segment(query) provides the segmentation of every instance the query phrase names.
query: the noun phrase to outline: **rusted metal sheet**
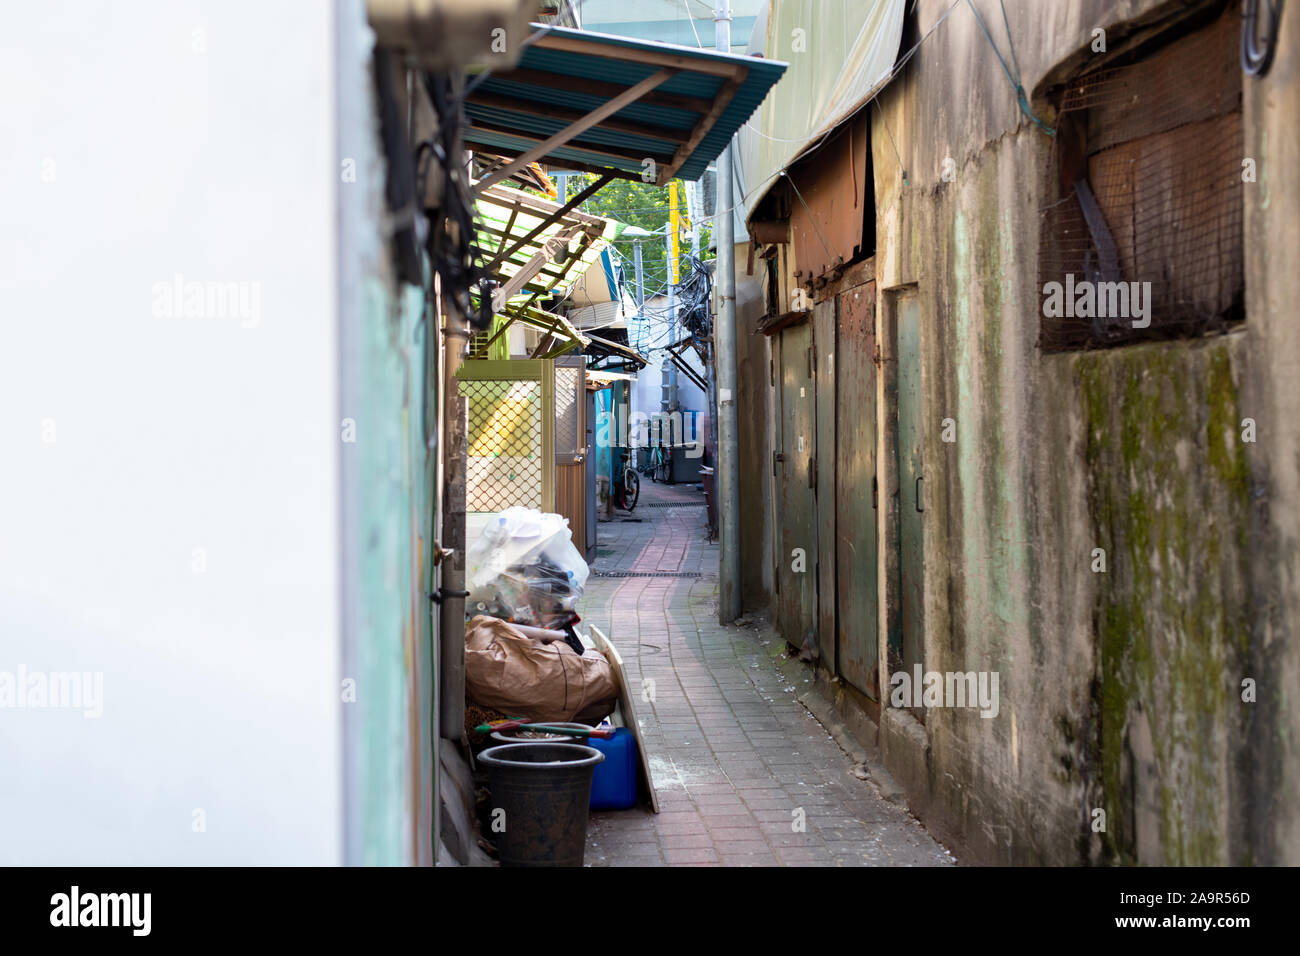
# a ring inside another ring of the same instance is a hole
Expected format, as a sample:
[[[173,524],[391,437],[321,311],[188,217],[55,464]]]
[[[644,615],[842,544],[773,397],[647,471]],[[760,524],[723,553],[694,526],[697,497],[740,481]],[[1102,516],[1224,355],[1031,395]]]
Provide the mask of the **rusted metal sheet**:
[[[877,381],[875,319],[875,282],[840,293],[838,340],[835,353],[837,440],[835,448],[836,550],[836,594],[839,608],[836,641],[839,676],[870,698],[878,700],[879,676],[878,631],[878,517],[882,509],[877,476]]]
[[[816,456],[813,478],[816,488],[818,554],[816,584],[817,590],[817,637],[821,664],[834,672],[836,664],[836,621],[837,613],[836,590],[836,450],[837,436],[836,407],[836,340],[837,304],[833,299],[816,305],[813,311],[813,362],[815,374],[816,428]]]
[[[783,638],[799,648],[813,635],[816,621],[815,564],[818,556],[815,489],[812,479],[815,457],[815,389],[811,371],[811,324],[805,323],[785,330],[780,334],[779,347],[780,430],[778,460],[773,463],[780,493],[781,523],[781,547],[777,555],[778,601],[778,619]]]
[[[866,234],[867,203],[874,203],[868,173],[868,124],[866,114],[846,126],[842,132],[791,168],[790,222],[796,272],[800,282],[820,279],[830,272],[870,250],[864,248],[864,243],[874,243],[874,237]]]

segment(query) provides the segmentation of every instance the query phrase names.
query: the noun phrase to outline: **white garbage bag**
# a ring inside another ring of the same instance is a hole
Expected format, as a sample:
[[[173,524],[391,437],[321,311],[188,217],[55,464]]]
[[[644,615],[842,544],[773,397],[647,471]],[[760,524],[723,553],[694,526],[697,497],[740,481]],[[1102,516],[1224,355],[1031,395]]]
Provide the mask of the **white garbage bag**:
[[[567,520],[560,515],[522,507],[512,507],[500,513],[466,550],[466,588],[470,593],[467,613],[487,613],[521,623],[546,626],[560,609],[571,612],[583,593],[589,573],[588,566],[572,542]]]

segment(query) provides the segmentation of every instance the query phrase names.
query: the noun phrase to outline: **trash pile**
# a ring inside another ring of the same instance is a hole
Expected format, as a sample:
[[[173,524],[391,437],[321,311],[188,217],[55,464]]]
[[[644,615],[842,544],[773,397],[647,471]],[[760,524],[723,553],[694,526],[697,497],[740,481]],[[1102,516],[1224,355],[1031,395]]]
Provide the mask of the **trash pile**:
[[[566,518],[519,506],[503,510],[496,523],[487,527],[467,552],[466,586],[470,592],[466,611],[525,625],[563,630],[578,620],[576,606],[583,593],[590,570],[572,541]]]
[[[504,510],[469,547],[466,554],[467,622],[465,637],[465,673],[467,702],[495,712],[532,721],[579,721],[593,725],[612,712],[618,701],[618,687],[607,659],[581,641],[573,627],[580,619],[576,610],[589,574],[588,566],[572,542],[566,518],[519,506]]]

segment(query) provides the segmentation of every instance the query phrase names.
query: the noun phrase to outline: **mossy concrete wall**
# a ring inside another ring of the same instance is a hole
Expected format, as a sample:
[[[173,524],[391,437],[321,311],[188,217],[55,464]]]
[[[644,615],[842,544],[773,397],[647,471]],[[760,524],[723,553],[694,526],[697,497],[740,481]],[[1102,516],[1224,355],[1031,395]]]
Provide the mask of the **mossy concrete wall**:
[[[1099,761],[1095,785],[1110,824],[1101,840],[1102,856],[1126,862],[1210,865],[1232,859],[1229,848],[1242,846],[1234,831],[1235,755],[1241,752],[1252,704],[1242,701],[1241,682],[1250,674],[1249,516],[1250,475],[1240,428],[1239,376],[1246,356],[1244,335],[1197,342],[1151,345],[1081,356],[1073,362],[1084,418],[1089,510],[1096,545],[1106,553],[1106,571],[1094,577],[1096,668],[1093,733]]]
[[[903,710],[884,709],[878,739],[884,759],[927,824],[970,861],[997,863],[1298,863],[1294,621],[1300,609],[1296,564],[1300,527],[1300,339],[1293,326],[1297,269],[1280,267],[1297,243],[1296,143],[1294,74],[1300,43],[1291,17],[1271,77],[1247,89],[1245,122],[1267,190],[1247,193],[1247,322],[1229,336],[1066,354],[1038,350],[1040,299],[1036,275],[1040,210],[1054,191],[1052,141],[1019,110],[1013,91],[970,10],[961,5],[931,36],[873,111],[880,336],[886,342],[887,291],[913,285],[921,305],[927,503],[924,533],[924,656],[926,670],[998,672],[1001,708],[994,719],[957,708],[929,708],[923,722]],[[1151,2],[1006,0],[1023,85],[1033,91],[1054,69],[1086,58],[1095,26],[1117,39],[1186,5]],[[921,0],[915,43],[951,4]],[[997,2],[975,2],[1005,52],[1007,40]],[[882,561],[882,660],[892,587]],[[1242,418],[1264,423],[1258,443],[1242,441]],[[1256,702],[1241,700],[1245,679],[1256,680]],[[940,440],[946,418],[956,422],[956,442]],[[894,454],[882,427],[878,453],[885,462]]]

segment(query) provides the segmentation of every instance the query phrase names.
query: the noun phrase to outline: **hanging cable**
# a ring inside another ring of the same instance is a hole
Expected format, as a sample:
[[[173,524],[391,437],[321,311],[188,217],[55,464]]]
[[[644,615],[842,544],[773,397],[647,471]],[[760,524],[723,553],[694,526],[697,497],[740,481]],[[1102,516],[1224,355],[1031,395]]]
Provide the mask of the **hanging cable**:
[[[973,0],[967,0],[967,4],[976,18],[981,29],[986,37],[1014,90],[1021,111],[1049,136],[1055,136],[1055,130],[1036,116],[1030,108],[1027,96],[1021,82],[1019,69],[1008,19],[1004,3],[1000,0],[1010,53],[1015,69],[1014,75],[999,50],[983,19],[974,5]]]

